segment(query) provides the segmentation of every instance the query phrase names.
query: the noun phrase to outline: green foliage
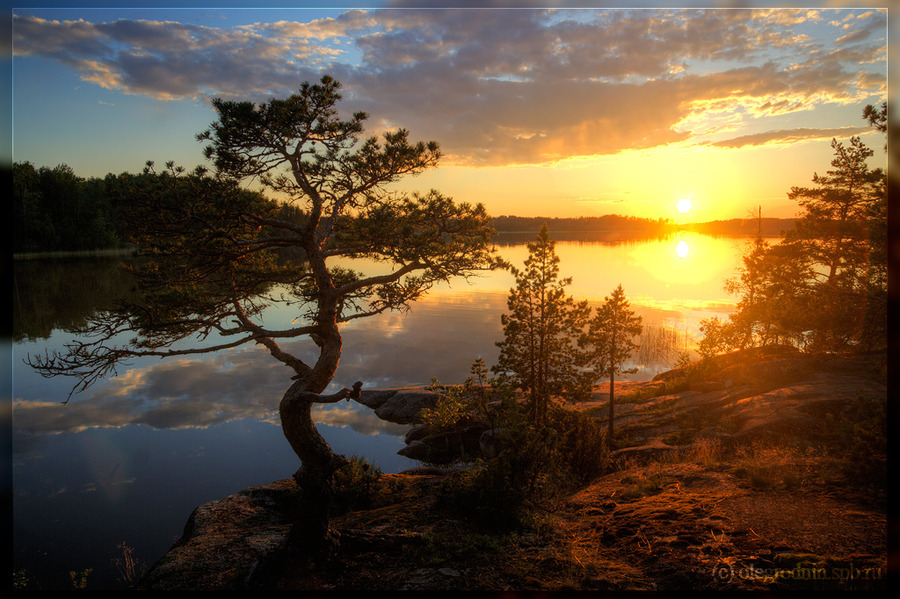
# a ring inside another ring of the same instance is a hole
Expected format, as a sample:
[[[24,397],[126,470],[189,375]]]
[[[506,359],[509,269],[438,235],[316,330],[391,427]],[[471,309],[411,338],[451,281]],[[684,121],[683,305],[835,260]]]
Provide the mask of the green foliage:
[[[813,175],[814,187],[793,187],[787,196],[804,210],[780,243],[770,246],[759,238],[745,254],[741,273],[726,284],[726,290],[741,296],[736,313],[732,317],[734,346],[742,348],[748,345],[789,344],[814,351],[841,351],[849,349],[878,349],[886,347],[887,297],[887,184],[885,172],[879,168],[871,169],[866,161],[874,154],[856,136],[846,145],[833,139],[834,157],[829,172]],[[863,116],[883,131],[882,113],[868,106]],[[706,350],[713,351],[717,345],[714,339],[706,344]]]
[[[551,427],[555,429],[559,436],[558,459],[563,463],[562,468],[577,487],[586,484],[603,474],[608,465],[608,455],[605,434],[597,421],[583,412],[557,409],[551,412]]]
[[[41,167],[37,169],[28,162],[13,164],[13,217],[16,225],[13,229],[13,248],[14,252],[65,251],[92,250],[116,247],[119,243],[116,230],[119,223],[114,203],[107,192],[104,181],[97,179],[85,179],[76,175],[71,167],[62,164],[53,168]]]
[[[31,589],[36,587],[36,584],[32,575],[26,569],[18,569],[13,571],[12,576],[12,589],[14,591]]]
[[[147,257],[136,270],[141,298],[98,316],[86,328],[96,339],[86,344],[78,340],[64,351],[30,362],[45,375],[65,374],[78,377],[77,391],[112,372],[121,361],[142,355],[167,356],[216,351],[248,343],[263,345],[273,357],[292,369],[307,392],[320,393],[330,384],[343,349],[340,328],[349,321],[393,310],[404,310],[437,283],[501,265],[490,245],[491,222],[482,205],[458,204],[436,191],[410,197],[385,187],[399,179],[435,166],[441,154],[436,142],[411,142],[405,129],[361,140],[366,114],[357,112],[344,120],[337,110],[340,84],[326,75],[318,84],[303,83],[296,95],[259,104],[218,100],[212,102],[219,118],[198,136],[217,169],[213,177],[200,168],[190,173],[170,162],[158,173],[151,162],[141,175],[108,176],[103,185],[128,224],[123,233]],[[273,303],[288,306],[297,313],[290,325],[273,331],[260,322],[262,310]],[[384,264],[383,274],[365,274],[334,264],[337,256],[368,257]],[[320,348],[312,365],[285,350],[282,341],[308,337]],[[193,350],[178,350],[171,346],[189,336],[218,341]],[[251,179],[280,198],[279,203],[239,185]],[[22,176],[21,195],[28,195],[30,178]],[[132,343],[119,344],[121,333],[127,333]]]
[[[92,568],[88,568],[82,571],[70,571],[69,574],[74,589],[79,590],[83,590],[87,588],[87,579],[92,571]]]
[[[552,509],[564,496],[600,475],[608,465],[608,456],[603,432],[593,419],[582,413],[556,407],[550,410],[546,425],[537,426],[519,410],[510,405],[501,424],[503,449],[496,457],[478,462],[470,471],[456,473],[446,478],[441,487],[440,502],[446,507],[488,525],[505,528],[521,525],[535,509]]]
[[[478,358],[470,368],[471,375],[460,386],[445,386],[433,377],[430,388],[440,394],[433,407],[423,408],[419,414],[419,420],[435,431],[450,431],[467,418],[477,418],[495,428],[503,410],[492,409],[489,404],[495,396],[502,395],[498,381],[489,379],[488,371],[482,358]]]
[[[419,421],[436,431],[452,429],[469,411],[469,406],[460,389],[456,387],[444,387],[433,377],[431,385],[432,390],[442,392],[433,407],[423,408],[419,413]]]
[[[874,485],[882,489],[886,488],[887,478],[887,439],[888,433],[886,404],[880,399],[858,395],[838,413],[828,412],[825,417],[825,426],[829,439],[830,451],[844,460],[843,473],[851,482]]]
[[[597,310],[596,315],[589,321],[587,330],[578,340],[579,346],[585,348],[585,353],[578,357],[580,362],[588,367],[591,381],[607,376],[609,380],[609,408],[607,441],[612,444],[614,431],[614,381],[617,374],[636,372],[636,369],[623,369],[624,364],[638,347],[634,340],[642,331],[642,318],[634,314],[625,296],[623,286],[619,285]]]
[[[422,565],[435,567],[448,563],[453,564],[479,556],[491,556],[501,555],[508,550],[506,539],[495,534],[483,534],[475,532],[459,531],[454,534],[441,534],[430,531],[426,531],[422,536],[423,544],[421,550],[423,557]]]
[[[588,350],[583,359],[585,364],[592,370],[594,381],[604,376],[613,377],[618,374],[633,373],[635,369],[623,369],[624,364],[639,347],[634,339],[642,333],[642,318],[635,315],[624,293],[622,286],[618,285],[598,309],[594,317],[589,321],[587,331],[579,338],[579,345]]]
[[[377,467],[370,464],[361,456],[352,456],[347,464],[335,472],[334,476],[335,492],[332,508],[334,513],[344,513],[348,511],[370,508],[382,484],[382,471]]]
[[[717,317],[700,320],[700,330],[703,334],[703,336],[698,344],[698,351],[704,359],[708,359],[716,355],[735,349],[735,326],[733,322],[723,322]]]
[[[525,262],[524,270],[510,267],[516,278],[516,287],[509,292],[508,303],[509,313],[502,316],[504,340],[496,344],[500,349],[499,361],[492,370],[516,387],[527,392],[533,422],[543,422],[546,418],[549,405],[552,397],[583,395],[587,390],[584,379],[576,367],[578,351],[576,342],[589,314],[588,302],[577,302],[564,291],[572,279],[559,279],[559,260],[547,228],[543,225],[536,241],[528,244],[529,255]]]
[[[692,361],[689,352],[684,351],[679,353],[675,363],[675,368],[683,368],[691,364]]]

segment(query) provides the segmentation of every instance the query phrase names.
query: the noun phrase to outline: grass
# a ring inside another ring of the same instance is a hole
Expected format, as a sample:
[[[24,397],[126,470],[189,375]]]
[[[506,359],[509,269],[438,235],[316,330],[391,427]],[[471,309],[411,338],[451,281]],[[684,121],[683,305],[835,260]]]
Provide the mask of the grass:
[[[714,469],[720,465],[724,456],[724,449],[720,440],[716,438],[701,438],[696,441],[688,451],[687,460],[700,465],[707,469]]]
[[[631,501],[646,496],[658,494],[662,491],[664,487],[665,477],[659,469],[657,471],[649,475],[642,474],[638,475],[626,475],[619,481],[626,486],[620,496],[621,500],[626,501]]]
[[[822,458],[821,453],[813,449],[802,449],[792,445],[770,444],[756,441],[748,445],[736,448],[730,464],[730,473],[745,481],[751,488],[778,490],[796,490],[834,478],[835,471],[830,466],[831,462]]]

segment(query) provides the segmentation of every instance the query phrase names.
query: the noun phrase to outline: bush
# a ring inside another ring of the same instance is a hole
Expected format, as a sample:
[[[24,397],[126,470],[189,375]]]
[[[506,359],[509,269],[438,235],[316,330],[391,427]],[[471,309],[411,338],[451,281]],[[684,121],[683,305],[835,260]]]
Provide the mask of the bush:
[[[349,463],[335,472],[335,494],[332,506],[333,513],[344,513],[352,510],[370,508],[381,484],[382,471],[378,468],[371,465],[358,455],[350,458]]]
[[[844,470],[845,477],[852,482],[862,484],[873,484],[886,489],[887,463],[887,418],[885,402],[858,395],[845,406],[838,415],[829,413],[826,417],[826,424],[832,433],[832,451],[846,460]]]
[[[471,374],[461,386],[444,386],[436,378],[432,378],[431,389],[440,394],[433,407],[421,409],[419,416],[420,421],[435,431],[446,431],[451,430],[467,417],[475,417],[484,420],[495,429],[497,416],[489,407],[489,402],[499,389],[497,384],[488,380],[487,368],[480,357],[472,365],[470,369]],[[509,395],[501,392],[501,396]]]
[[[602,474],[608,466],[608,449],[603,429],[597,421],[583,413],[559,409],[551,412],[551,425],[560,436],[559,457],[563,467],[576,484],[581,485],[588,483]]]
[[[447,478],[442,485],[440,497],[443,505],[458,513],[468,515],[481,522],[503,528],[518,525],[532,509],[552,509],[560,499],[601,474],[607,466],[608,456],[602,429],[593,419],[581,413],[555,408],[548,415],[548,425],[539,428],[532,426],[520,411],[507,407],[503,421],[504,439],[503,450],[494,458],[479,461],[470,471],[456,473]]]

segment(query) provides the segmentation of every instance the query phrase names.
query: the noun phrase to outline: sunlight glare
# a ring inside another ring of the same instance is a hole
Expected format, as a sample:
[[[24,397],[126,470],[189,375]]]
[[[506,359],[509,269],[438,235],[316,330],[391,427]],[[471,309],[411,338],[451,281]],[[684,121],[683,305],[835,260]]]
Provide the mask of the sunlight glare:
[[[689,211],[692,207],[693,203],[691,199],[684,198],[686,199],[681,199],[677,202],[676,206],[677,210],[681,213],[685,213]]]
[[[689,247],[686,241],[680,240],[676,247],[676,255],[680,258],[684,258],[688,255],[689,251]]]

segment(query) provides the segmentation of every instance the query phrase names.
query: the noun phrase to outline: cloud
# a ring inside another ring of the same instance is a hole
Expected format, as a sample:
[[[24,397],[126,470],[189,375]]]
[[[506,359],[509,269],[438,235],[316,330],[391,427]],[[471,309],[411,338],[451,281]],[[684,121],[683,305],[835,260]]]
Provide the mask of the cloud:
[[[740,127],[756,119],[834,104],[845,104],[884,89],[886,15],[879,11],[850,11],[845,14],[809,9],[721,10],[513,10],[346,10],[332,18],[307,21],[285,18],[304,14],[288,11],[272,22],[257,22],[229,29],[174,22],[121,19],[113,22],[53,21],[26,14],[14,15],[15,55],[37,55],[60,61],[102,88],[170,100],[216,96],[260,101],[294,92],[302,80],[316,81],[326,71],[344,84],[346,110],[369,112],[374,131],[403,126],[415,137],[440,141],[448,164],[486,166],[551,162],[571,157],[613,153],[690,141],[717,126]]]
[[[208,427],[244,419],[280,424],[278,409],[282,396],[291,383],[291,371],[258,346],[187,358],[151,359],[136,364],[62,405],[59,401],[45,401],[40,398],[18,399],[13,403],[15,436],[26,439],[93,428],[138,425],[171,430]],[[506,292],[468,292],[460,295],[444,294],[440,300],[424,297],[407,314],[385,314],[382,318],[361,320],[343,329],[344,348],[340,366],[327,393],[331,393],[355,380],[363,380],[366,388],[394,388],[428,383],[433,376],[444,382],[461,382],[475,357],[496,352],[495,340],[501,336],[500,315],[506,307]],[[407,429],[381,420],[373,411],[354,402],[341,402],[313,406],[313,421],[326,425],[351,428],[362,435],[383,433],[401,436]],[[463,321],[446,319],[446,302],[453,302],[471,315]],[[284,343],[284,349],[304,359],[313,342]],[[454,346],[453,357],[446,354],[448,345]]]
[[[806,141],[837,138],[847,138],[873,132],[871,127],[843,127],[841,128],[820,129],[814,128],[800,128],[789,130],[779,130],[747,135],[725,140],[711,142],[707,145],[726,148],[739,148],[747,146],[753,146],[782,144],[791,144]]]
[[[97,427],[117,428],[132,425],[143,425],[158,429],[204,428],[237,420],[247,419],[280,425],[278,404],[290,381],[284,368],[260,350],[218,354],[204,358],[173,360],[125,372],[101,385],[87,396],[75,398],[68,404],[36,400],[17,400],[12,404],[15,415],[15,435],[24,439],[50,434],[71,433]],[[343,403],[314,406],[314,421],[331,426],[350,427],[364,435],[386,433],[402,436],[407,429],[380,420],[370,409],[355,404],[347,405]]]
[[[301,39],[293,46],[282,46],[277,38],[269,39],[252,31],[219,29],[167,21],[128,20],[124,19],[102,23],[48,20],[25,14],[15,16],[13,31],[15,56],[38,55],[54,59],[76,70],[84,80],[129,94],[141,94],[165,100],[201,97],[214,94],[264,97],[288,89],[295,89],[303,78],[314,79],[319,76],[312,59],[309,67],[299,68],[291,59],[292,54],[309,58],[316,55],[315,47]]]

